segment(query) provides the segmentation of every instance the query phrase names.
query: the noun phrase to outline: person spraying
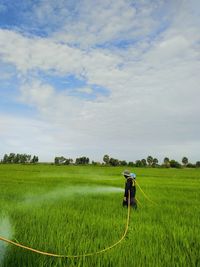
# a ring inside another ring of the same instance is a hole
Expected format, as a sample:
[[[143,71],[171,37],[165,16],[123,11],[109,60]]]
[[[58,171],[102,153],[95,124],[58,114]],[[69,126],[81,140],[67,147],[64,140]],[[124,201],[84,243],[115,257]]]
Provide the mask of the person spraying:
[[[128,206],[128,201],[129,193],[128,193],[130,190],[130,205],[134,208],[136,209],[137,207],[137,202],[135,197],[136,193],[136,175],[133,173],[131,173],[127,170],[125,170],[122,174],[124,175],[125,181],[125,189],[123,202],[123,206]]]

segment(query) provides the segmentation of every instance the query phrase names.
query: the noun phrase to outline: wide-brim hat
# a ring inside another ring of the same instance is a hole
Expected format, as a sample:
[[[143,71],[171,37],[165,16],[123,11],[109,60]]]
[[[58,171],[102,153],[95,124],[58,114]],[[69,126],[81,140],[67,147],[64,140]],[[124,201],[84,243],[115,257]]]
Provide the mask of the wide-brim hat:
[[[128,176],[132,176],[131,175],[130,171],[126,170],[122,173],[122,175],[130,177]]]

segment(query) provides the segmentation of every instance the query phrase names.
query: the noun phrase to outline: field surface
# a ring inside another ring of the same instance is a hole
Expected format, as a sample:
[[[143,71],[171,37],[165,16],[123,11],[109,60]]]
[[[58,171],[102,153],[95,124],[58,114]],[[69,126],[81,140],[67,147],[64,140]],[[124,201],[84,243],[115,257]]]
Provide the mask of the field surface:
[[[125,228],[127,209],[122,207],[124,180],[120,172],[124,170],[120,167],[68,166],[38,165],[31,166],[25,165],[0,165],[0,235],[28,246],[41,250],[54,253],[71,255],[97,251],[111,245],[121,238]],[[59,259],[36,254],[4,243],[0,240],[0,267],[59,267],[63,266],[104,267],[147,267],[200,266],[200,169],[144,169],[134,168],[138,183],[151,200],[155,201],[158,205],[149,202],[137,186],[137,197],[141,204],[136,211],[131,209],[130,225],[127,236],[118,246],[102,254],[91,257],[85,257],[78,259]]]

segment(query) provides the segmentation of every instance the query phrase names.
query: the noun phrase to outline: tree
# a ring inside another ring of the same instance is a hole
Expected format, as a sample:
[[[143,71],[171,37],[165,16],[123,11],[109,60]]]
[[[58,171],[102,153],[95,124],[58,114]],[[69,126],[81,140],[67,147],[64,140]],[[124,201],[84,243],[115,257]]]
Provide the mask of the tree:
[[[28,163],[32,162],[31,157],[31,155],[25,154],[20,154],[10,153],[9,155],[5,154],[3,158],[2,163],[9,163],[13,164],[24,163]],[[35,162],[38,162],[38,157],[35,156],[33,157]]]
[[[128,166],[133,167],[135,166],[134,162],[130,161],[132,162],[128,162]]]
[[[142,159],[141,162],[143,167],[146,167],[147,166],[147,162],[146,159]]]
[[[20,163],[20,154],[16,154],[14,158],[14,163]]]
[[[20,154],[20,163],[26,163],[27,160],[26,155],[27,154]]]
[[[188,168],[195,168],[196,167],[195,164],[189,163],[187,165]]]
[[[187,157],[183,157],[182,159],[182,163],[185,165],[183,166],[187,166],[188,162],[188,158]]]
[[[124,160],[123,159],[120,163],[121,166],[127,166],[128,165],[126,161]]]
[[[170,167],[173,168],[181,168],[181,164],[178,162],[174,160],[170,160]]]
[[[5,154],[2,161],[4,163],[8,163],[8,156],[9,155]]]
[[[15,153],[10,153],[7,159],[8,163],[14,163]]]
[[[164,162],[164,166],[168,168],[170,167],[170,161],[168,157],[165,157],[163,161]]]
[[[57,166],[59,163],[59,157],[55,157],[54,162]]]
[[[151,166],[152,166],[153,161],[153,157],[152,156],[148,156],[147,159],[148,165]]]
[[[118,159],[110,158],[109,160],[109,164],[112,166],[119,166],[119,160]]]
[[[84,156],[83,157],[77,158],[76,159],[75,163],[78,165],[83,164],[84,165],[89,164],[89,158]]]
[[[70,159],[66,159],[64,163],[65,165],[69,165],[73,163],[73,159],[69,158]]]
[[[200,168],[200,161],[197,161],[196,163],[196,167],[199,168]]]
[[[59,164],[64,164],[66,160],[67,159],[63,156],[62,155],[59,159]]]
[[[37,163],[38,163],[39,160],[37,156],[34,155],[31,161],[30,162],[34,164]]]
[[[58,157],[55,157],[54,162],[56,165],[64,164],[66,160],[66,158],[62,156]]]
[[[108,155],[104,155],[103,160],[107,166],[109,163],[109,156]]]
[[[26,155],[26,163],[30,163],[31,159],[31,155]]]
[[[135,165],[137,167],[142,167],[142,163],[141,160],[136,160]]]
[[[156,158],[154,158],[152,164],[153,167],[156,167],[158,164],[158,159]]]
[[[31,155],[24,154],[20,154],[20,163],[29,163],[31,159]]]

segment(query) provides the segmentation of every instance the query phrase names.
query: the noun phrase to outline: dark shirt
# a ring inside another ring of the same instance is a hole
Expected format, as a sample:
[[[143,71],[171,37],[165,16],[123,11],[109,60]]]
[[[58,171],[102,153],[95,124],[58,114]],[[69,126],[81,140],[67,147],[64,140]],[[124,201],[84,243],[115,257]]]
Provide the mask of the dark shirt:
[[[130,189],[130,197],[133,198],[135,197],[136,191],[135,183],[132,178],[127,178],[125,185],[125,190],[124,197],[128,198],[128,192]]]

